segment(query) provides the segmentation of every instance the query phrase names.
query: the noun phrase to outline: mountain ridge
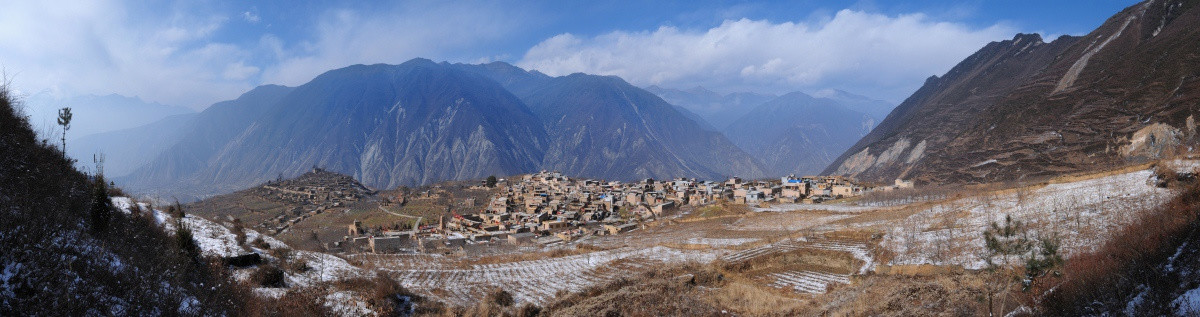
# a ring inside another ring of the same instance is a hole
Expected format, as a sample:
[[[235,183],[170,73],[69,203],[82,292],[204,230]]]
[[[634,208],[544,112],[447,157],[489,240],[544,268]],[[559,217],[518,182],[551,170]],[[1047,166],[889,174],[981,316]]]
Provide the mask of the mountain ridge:
[[[1196,102],[1200,95],[1199,57],[1189,53],[1188,43],[1200,42],[1200,33],[1187,26],[1200,21],[1200,14],[1191,1],[1144,2],[1122,10],[1084,37],[1062,36],[1047,44],[1037,34],[1017,34],[1013,39],[990,43],[940,77],[932,76],[871,132],[826,168],[825,173],[886,182],[896,178],[912,178],[924,183],[969,183],[1022,180],[1031,177],[1042,177],[1160,156],[1168,147],[1192,141],[1195,129],[1188,119],[1196,114]]]

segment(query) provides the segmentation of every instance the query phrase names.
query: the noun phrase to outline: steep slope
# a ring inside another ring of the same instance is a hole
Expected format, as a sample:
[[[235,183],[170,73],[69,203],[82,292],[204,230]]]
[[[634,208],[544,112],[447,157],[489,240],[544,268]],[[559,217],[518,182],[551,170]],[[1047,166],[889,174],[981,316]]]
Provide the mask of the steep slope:
[[[686,90],[663,88],[656,86],[651,86],[644,89],[655,94],[669,103],[689,110],[697,114],[713,126],[719,129],[723,129],[734,121],[750,112],[753,108],[777,97],[775,95],[744,92],[736,92],[723,95],[699,86]]]
[[[800,92],[794,92],[779,97],[756,107],[749,113],[730,124],[725,130],[725,135],[737,145],[763,163],[769,173],[773,175],[799,174],[804,175],[817,173],[868,131],[874,120],[868,115],[848,109],[836,101],[824,98],[816,98]]]
[[[1194,1],[1144,2],[1127,8],[1084,37],[1063,37],[1045,44],[1038,35],[1019,34],[1011,40],[990,43],[940,77],[929,77],[924,86],[896,108],[880,125],[831,164],[824,173],[855,176],[866,180],[887,181],[896,178],[911,178],[923,182],[978,182],[1020,179],[1082,170],[1132,159],[1158,156],[1195,137],[1194,116],[1200,96],[1200,56],[1194,43],[1200,42],[1200,13]]]
[[[442,180],[458,180],[536,171],[547,138],[540,124],[518,99],[492,80],[423,59],[417,59],[398,65],[357,65],[327,72],[296,88],[272,104],[205,161],[201,169],[185,176],[185,185],[206,188],[209,192],[230,191],[279,177],[298,175],[316,166],[353,176],[369,186],[382,188],[429,183]],[[185,158],[164,160],[167,164]]]
[[[57,113],[60,108],[71,107],[74,115],[71,127],[67,137],[71,140],[93,134],[142,126],[170,116],[196,113],[192,110],[187,108],[143,101],[139,98],[114,94],[102,96],[86,95],[60,96],[47,91],[31,95],[25,99],[26,111],[30,116],[30,122],[37,128],[56,128]],[[92,157],[88,153],[87,160]]]
[[[550,138],[542,165],[544,169],[557,170],[572,175],[610,179],[629,180],[649,177],[661,179],[680,177],[700,177],[712,179],[733,175],[756,177],[765,175],[758,162],[735,146],[712,126],[675,106],[669,104],[648,91],[635,87],[616,77],[578,74],[553,78],[535,71],[527,71],[509,64],[496,62],[483,65],[453,64],[459,68],[486,76],[499,82],[522,99],[542,121]]]
[[[235,290],[219,270],[210,271],[207,261],[181,249],[182,241],[162,230],[152,217],[128,215],[115,211],[104,190],[91,177],[75,170],[59,150],[39,142],[27,121],[16,112],[6,90],[0,89],[0,161],[0,212],[5,220],[0,225],[0,315],[62,315],[73,316],[96,315],[231,315],[239,305]]]
[[[579,74],[556,78],[523,98],[529,106],[545,123],[550,140],[542,167],[584,177],[626,180],[645,178],[699,177],[709,179],[717,179],[732,175],[759,177],[764,175],[757,162],[735,146],[719,133],[708,131],[653,94],[628,84],[620,78]]]
[[[149,162],[180,141],[184,134],[195,128],[195,123],[199,114],[182,114],[164,118],[155,122],[142,126],[107,132],[103,132],[81,137],[76,142],[70,142],[68,149],[68,155],[79,160],[77,165],[83,167],[92,167],[97,154],[104,154],[103,166],[105,174],[114,177],[120,177],[128,175]]]
[[[836,101],[848,109],[866,114],[876,120],[870,127],[865,130],[869,132],[874,125],[885,118],[894,109],[896,105],[885,101],[873,99],[841,90],[833,89],[829,90],[824,90],[814,93],[813,96],[819,98],[824,98]]]
[[[176,197],[180,199],[190,199],[209,192],[221,183],[196,184],[189,182],[191,177],[207,166],[227,144],[249,127],[252,122],[271,106],[275,104],[295,88],[273,85],[266,85],[255,88],[234,100],[219,102],[206,109],[195,117],[189,129],[185,127],[175,143],[166,150],[157,154],[147,163],[128,176],[115,178],[117,182],[136,192]]]

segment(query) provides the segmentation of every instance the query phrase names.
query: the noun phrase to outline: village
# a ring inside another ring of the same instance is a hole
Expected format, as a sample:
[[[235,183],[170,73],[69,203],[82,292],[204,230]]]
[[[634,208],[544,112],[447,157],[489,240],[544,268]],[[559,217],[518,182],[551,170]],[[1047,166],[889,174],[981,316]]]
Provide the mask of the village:
[[[593,236],[619,234],[635,230],[650,222],[675,214],[684,206],[696,207],[720,203],[759,205],[779,203],[813,203],[858,196],[870,191],[912,188],[912,181],[895,180],[894,185],[867,187],[845,177],[833,176],[782,177],[778,180],[746,181],[735,176],[723,182],[703,181],[681,178],[668,181],[645,180],[638,182],[625,182],[570,178],[558,172],[543,171],[513,179],[498,179],[492,185],[500,188],[484,206],[477,207],[475,213],[454,213],[423,223],[419,221],[405,230],[383,230],[367,228],[359,221],[349,224],[343,241],[333,243],[334,250],[345,252],[396,253],[460,253],[469,246],[500,244],[524,246],[553,246]],[[397,203],[404,204],[406,197],[397,197]],[[475,207],[473,199],[468,206]]]
[[[285,232],[293,225],[309,218],[334,209],[345,207],[375,193],[348,176],[323,170],[315,167],[313,170],[294,179],[270,181],[258,187],[250,189],[250,194],[267,199],[289,203],[296,206],[284,212],[259,224],[258,227],[265,229],[267,233],[276,234]],[[249,206],[241,206],[244,210],[255,211]]]

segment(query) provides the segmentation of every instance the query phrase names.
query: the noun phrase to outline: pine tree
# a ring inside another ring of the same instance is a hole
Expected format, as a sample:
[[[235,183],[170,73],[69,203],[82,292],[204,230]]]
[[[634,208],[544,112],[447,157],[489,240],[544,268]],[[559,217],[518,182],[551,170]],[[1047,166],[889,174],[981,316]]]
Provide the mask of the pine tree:
[[[495,187],[497,183],[497,179],[493,174],[486,179],[485,185],[490,188]]]
[[[73,117],[70,107],[65,107],[59,110],[59,114],[57,124],[63,127],[62,144],[63,144],[62,149],[64,157],[66,159],[66,150],[65,139],[66,133],[70,127],[70,123]]]
[[[104,180],[103,175],[97,175],[93,188],[93,200],[90,210],[90,214],[93,230],[98,233],[106,231],[112,216],[112,211],[114,207],[108,193],[108,188],[107,184]]]

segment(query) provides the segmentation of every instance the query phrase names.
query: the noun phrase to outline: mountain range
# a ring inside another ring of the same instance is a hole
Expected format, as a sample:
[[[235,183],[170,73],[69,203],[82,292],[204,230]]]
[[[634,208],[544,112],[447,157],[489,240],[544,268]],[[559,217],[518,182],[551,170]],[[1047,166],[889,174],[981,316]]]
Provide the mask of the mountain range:
[[[771,175],[809,175],[817,173],[869,131],[876,120],[868,114],[849,109],[841,102],[826,98],[818,98],[799,92],[793,92],[773,99],[755,107],[749,112],[727,126],[724,132],[734,143],[758,159]]]
[[[1200,99],[1200,56],[1195,53],[1196,43],[1200,43],[1200,12],[1191,1],[1148,1],[1124,9],[1086,36],[1062,36],[1048,43],[1036,34],[1019,34],[1010,40],[990,43],[939,77],[931,77],[872,131],[826,168],[825,173],[854,176],[861,179],[886,182],[900,177],[924,183],[1011,181],[1053,175],[1156,158],[1168,153],[1195,136],[1195,116]]]
[[[381,188],[533,172],[542,169],[558,170],[573,175],[620,180],[648,178],[697,177],[715,179],[735,175],[758,178],[765,175],[760,163],[718,132],[707,129],[656,96],[615,77],[579,74],[552,77],[501,63],[478,65],[438,63],[419,58],[397,65],[356,65],[327,72],[298,87],[262,86],[236,99],[216,104],[191,118],[172,118],[181,131],[161,134],[179,138],[167,148],[146,135],[154,129],[148,126],[110,134],[143,135],[138,141],[163,151],[146,159],[144,166],[117,181],[137,192],[191,199],[235,190],[280,177],[290,177],[318,167],[353,176],[369,186]]]

